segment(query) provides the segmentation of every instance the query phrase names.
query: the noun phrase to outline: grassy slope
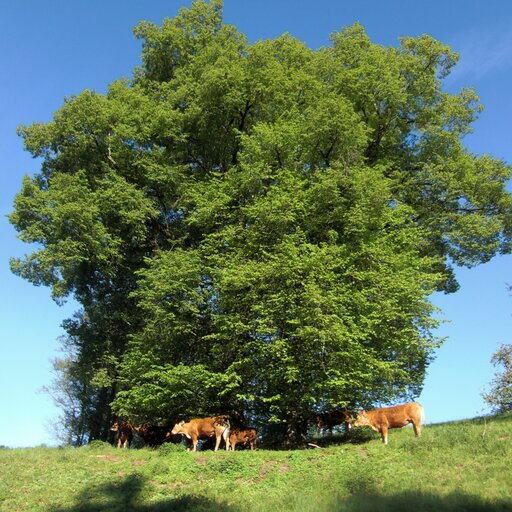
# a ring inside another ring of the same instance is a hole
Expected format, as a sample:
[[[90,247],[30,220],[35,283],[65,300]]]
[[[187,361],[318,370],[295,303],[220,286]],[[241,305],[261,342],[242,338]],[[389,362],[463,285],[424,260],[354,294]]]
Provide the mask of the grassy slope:
[[[199,452],[194,454],[181,451],[159,450],[117,450],[108,446],[73,449],[40,448],[0,450],[0,511],[45,510],[59,512],[155,512],[172,510],[253,511],[325,511],[340,510],[363,511],[498,511],[512,510],[512,414],[493,418],[428,426],[421,439],[414,438],[411,428],[391,431],[389,445],[384,447],[376,435],[368,443],[331,445],[323,449],[284,451]]]

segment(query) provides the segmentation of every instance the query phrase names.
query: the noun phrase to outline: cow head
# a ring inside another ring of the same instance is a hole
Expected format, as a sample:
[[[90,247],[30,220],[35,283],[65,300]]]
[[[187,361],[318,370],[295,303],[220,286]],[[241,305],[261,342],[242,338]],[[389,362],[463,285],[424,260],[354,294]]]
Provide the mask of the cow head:
[[[175,435],[180,434],[183,436],[185,436],[190,439],[191,437],[187,429],[184,428],[185,423],[186,422],[182,420],[174,426],[170,433],[168,433],[166,437],[170,435]]]
[[[346,409],[329,412],[317,414],[315,418],[315,424],[318,428],[323,429],[331,429],[335,426],[340,424],[345,423],[348,429],[350,429],[350,424],[353,420],[352,416]]]
[[[348,410],[344,410],[343,412],[342,410],[343,418],[343,422],[345,423],[347,430],[351,430],[352,426],[353,423],[355,419],[352,415],[352,413],[347,411]]]
[[[354,427],[363,426],[370,426],[370,420],[366,412],[367,411],[362,411],[362,412],[358,414],[354,423],[353,424]]]
[[[137,432],[139,434],[143,434],[147,432],[150,426],[148,423],[143,423],[139,425],[133,425],[133,430]]]
[[[315,420],[315,424],[318,428],[323,429],[327,428],[328,426],[325,422],[323,417],[321,416],[323,415],[317,415]]]
[[[119,426],[118,422],[116,422],[110,427],[110,431],[117,432],[119,430]]]

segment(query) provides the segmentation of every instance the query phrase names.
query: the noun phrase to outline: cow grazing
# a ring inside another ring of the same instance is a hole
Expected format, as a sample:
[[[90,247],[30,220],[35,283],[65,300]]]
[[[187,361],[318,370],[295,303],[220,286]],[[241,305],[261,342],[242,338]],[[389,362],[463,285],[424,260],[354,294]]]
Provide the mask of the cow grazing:
[[[356,426],[367,426],[380,433],[383,443],[387,445],[388,441],[388,429],[393,428],[400,428],[405,426],[409,423],[412,423],[416,437],[421,435],[421,423],[424,422],[424,411],[422,406],[416,402],[411,402],[406,404],[389,407],[379,408],[369,411],[363,411],[359,413],[353,425]]]
[[[353,419],[351,415],[346,409],[317,414],[315,420],[315,425],[319,428],[324,430],[328,430],[332,432],[333,427],[339,425],[344,424],[345,431],[347,432],[350,430]]]
[[[229,433],[229,448],[234,451],[238,442],[244,446],[249,445],[251,450],[255,450],[258,437],[256,429],[252,428],[247,428],[243,429],[238,428],[234,429],[231,429]]]
[[[188,422],[182,421],[176,424],[172,430],[166,434],[168,439],[173,435],[179,434],[191,440],[193,446],[192,451],[196,451],[198,440],[201,438],[216,438],[215,451],[218,450],[221,440],[224,439],[227,451],[229,448],[229,437],[230,425],[228,416],[215,416],[217,417],[199,418],[193,419]]]
[[[152,425],[148,423],[144,423],[140,425],[133,428],[139,436],[143,439],[146,445],[152,447],[156,447],[161,445],[168,440],[167,435],[169,428],[167,427]]]
[[[129,421],[123,420],[117,421],[111,426],[110,431],[117,432],[117,448],[127,448],[131,442],[135,431],[135,428]]]

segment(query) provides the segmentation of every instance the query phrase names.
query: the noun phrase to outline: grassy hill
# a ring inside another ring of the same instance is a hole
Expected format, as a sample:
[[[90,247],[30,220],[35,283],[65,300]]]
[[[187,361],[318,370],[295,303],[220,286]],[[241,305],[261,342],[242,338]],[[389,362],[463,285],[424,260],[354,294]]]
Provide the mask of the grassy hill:
[[[188,453],[171,444],[156,450],[142,449],[118,450],[102,443],[77,449],[41,448],[0,449],[0,511],[102,512],[219,511],[225,512],[278,511],[457,511],[512,511],[512,414],[500,416],[428,426],[420,439],[415,439],[411,428],[391,430],[387,447],[381,444],[378,435],[356,433],[345,441],[341,435],[335,445],[324,442],[326,448],[289,451],[272,450]]]

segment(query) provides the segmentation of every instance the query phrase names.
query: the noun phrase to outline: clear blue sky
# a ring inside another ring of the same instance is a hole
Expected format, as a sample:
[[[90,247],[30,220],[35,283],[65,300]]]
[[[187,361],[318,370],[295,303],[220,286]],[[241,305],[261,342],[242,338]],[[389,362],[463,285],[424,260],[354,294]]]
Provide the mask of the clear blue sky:
[[[51,426],[58,413],[50,398],[37,391],[52,381],[50,360],[58,355],[58,337],[63,334],[61,323],[78,307],[71,301],[61,308],[51,301],[48,289],[35,287],[10,273],[8,259],[31,251],[21,243],[5,217],[12,209],[14,195],[19,191],[23,175],[37,172],[41,163],[24,152],[16,131],[17,125],[50,121],[54,112],[62,105],[64,97],[79,93],[87,87],[104,93],[108,84],[123,76],[130,77],[133,69],[139,62],[140,44],[132,35],[132,29],[142,18],[159,23],[166,17],[173,17],[181,5],[190,6],[189,0],[24,0],[0,0],[0,47],[2,58],[0,73],[0,361],[0,445],[16,447],[52,443]],[[461,61],[445,87],[453,92],[466,85],[476,88],[485,109],[465,142],[470,150],[479,153],[488,152],[512,164],[512,142],[510,123],[512,116],[512,1],[451,0],[422,2],[406,0],[314,0],[225,0],[224,16],[226,22],[234,24],[253,41],[289,32],[314,48],[328,44],[330,33],[359,20],[375,43],[397,45],[399,36],[414,36],[427,33],[448,44],[461,53]],[[428,421],[436,422],[473,417],[485,410],[480,394],[494,375],[489,359],[501,342],[512,343],[512,298],[505,285],[512,284],[512,257],[507,256],[470,270],[462,269],[457,273],[461,288],[455,295],[434,295],[434,303],[443,309],[443,317],[449,321],[437,333],[448,337],[430,368],[420,400],[424,405]]]

